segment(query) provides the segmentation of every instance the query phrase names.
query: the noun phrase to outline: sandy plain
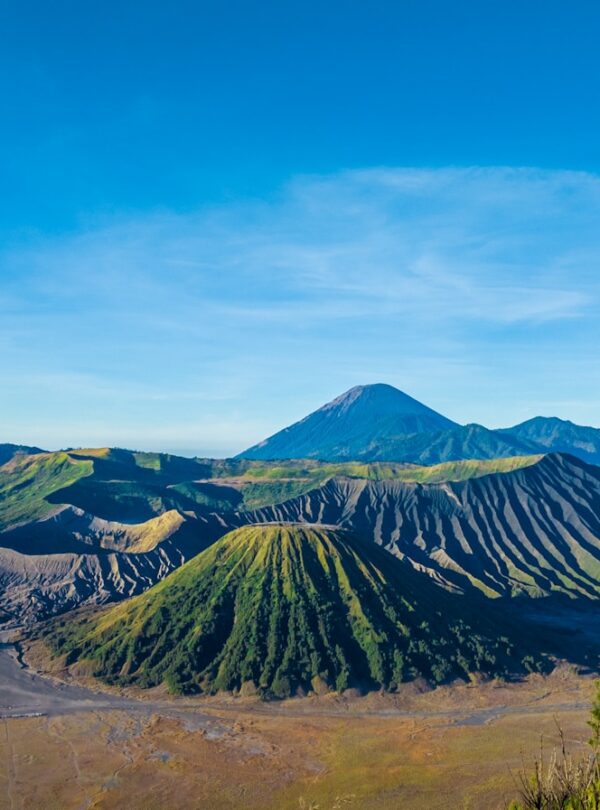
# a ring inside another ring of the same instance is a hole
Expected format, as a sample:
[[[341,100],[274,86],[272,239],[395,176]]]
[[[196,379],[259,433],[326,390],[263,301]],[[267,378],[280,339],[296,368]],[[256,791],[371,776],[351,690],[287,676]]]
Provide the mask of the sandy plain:
[[[363,697],[322,696],[266,704],[241,698],[175,699],[156,691],[140,693],[89,688],[90,680],[65,680],[64,673],[39,674],[40,657],[35,649],[26,651],[26,666],[14,646],[6,643],[0,650],[0,807],[9,810],[180,810],[343,810],[442,809],[501,810],[516,793],[515,775],[539,750],[541,737],[548,754],[556,741],[559,722],[574,753],[584,748],[593,681],[564,666],[549,677],[533,676],[521,683],[460,685],[422,692],[412,686],[396,697],[373,694]]]

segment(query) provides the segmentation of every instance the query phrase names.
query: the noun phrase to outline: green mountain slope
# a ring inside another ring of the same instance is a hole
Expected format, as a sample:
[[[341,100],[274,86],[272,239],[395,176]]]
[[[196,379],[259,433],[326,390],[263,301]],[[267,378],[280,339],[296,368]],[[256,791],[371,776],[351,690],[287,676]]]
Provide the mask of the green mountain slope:
[[[53,494],[71,486],[80,479],[92,474],[93,468],[91,461],[74,458],[63,451],[54,453],[43,453],[27,455],[18,453],[0,468],[0,532],[8,526],[34,521],[47,515],[56,509],[48,500]]]
[[[0,532],[16,524],[38,520],[56,512],[58,505],[69,504],[105,520],[141,523],[172,510],[188,513],[252,509],[284,501],[305,493],[338,476],[366,479],[430,482],[462,480],[495,472],[503,472],[535,463],[539,458],[534,456],[482,461],[455,462],[427,467],[406,464],[345,462],[334,464],[313,460],[268,462],[239,459],[230,460],[191,459],[157,453],[141,453],[119,449],[93,449],[31,453],[16,452],[0,469]]]
[[[18,454],[23,455],[28,455],[37,454],[45,452],[42,449],[35,447],[23,445],[19,445],[8,443],[0,443],[0,466],[4,465]]]
[[[468,599],[446,593],[427,578],[369,542],[362,543],[346,532],[317,526],[259,525],[236,529],[141,596],[111,608],[56,620],[44,631],[46,641],[56,654],[66,655],[66,662],[89,661],[94,674],[111,683],[151,687],[165,682],[173,692],[212,692],[252,687],[265,696],[285,697],[300,690],[359,686],[393,688],[402,681],[422,676],[435,683],[477,672],[501,674],[530,667],[535,663],[504,636],[499,639],[497,629]]]
[[[600,465],[600,429],[574,424],[573,422],[555,417],[536,417],[511,428],[503,429],[497,432],[514,439],[539,447],[541,452],[555,452],[568,453],[580,458],[590,464]]]

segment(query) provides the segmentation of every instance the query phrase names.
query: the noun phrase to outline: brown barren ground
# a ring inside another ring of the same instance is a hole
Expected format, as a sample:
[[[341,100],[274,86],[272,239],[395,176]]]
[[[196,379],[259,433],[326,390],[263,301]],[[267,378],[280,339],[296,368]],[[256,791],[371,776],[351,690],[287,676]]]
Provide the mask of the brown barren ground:
[[[450,721],[388,717],[286,717],[240,712],[236,718],[222,717],[227,729],[220,738],[187,728],[185,721],[155,714],[148,717],[110,710],[62,716],[2,719],[0,806],[13,810],[103,808],[204,808],[212,810],[250,808],[261,810],[332,810],[336,808],[471,808],[475,810],[501,809],[515,792],[512,772],[521,766],[521,749],[532,754],[539,748],[540,733],[546,735],[548,747],[557,739],[554,713],[504,716],[480,726],[458,726]],[[586,712],[562,712],[555,715],[575,749],[586,738]]]
[[[592,681],[564,669],[547,678],[535,676],[522,683],[448,687],[421,693],[411,686],[400,696],[371,695],[363,698],[322,697],[267,704],[241,699],[165,699],[164,694],[143,694],[138,708],[88,705],[80,710],[53,708],[40,717],[3,717],[0,721],[0,807],[15,810],[164,810],[336,810],[449,809],[500,810],[515,793],[513,774],[538,751],[542,734],[548,753],[557,740],[556,722],[560,723],[574,752],[585,746]],[[141,693],[127,692],[128,703]]]

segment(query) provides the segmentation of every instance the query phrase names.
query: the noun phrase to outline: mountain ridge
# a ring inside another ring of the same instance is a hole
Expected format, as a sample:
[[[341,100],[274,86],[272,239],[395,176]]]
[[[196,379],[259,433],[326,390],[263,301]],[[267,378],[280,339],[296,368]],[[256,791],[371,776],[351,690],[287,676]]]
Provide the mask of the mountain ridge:
[[[394,461],[421,464],[433,464],[470,458],[486,459],[522,455],[540,450],[530,443],[508,433],[502,434],[476,424],[460,425],[426,406],[394,387],[379,383],[374,385],[355,386],[297,422],[242,452],[236,458],[271,460],[295,458],[317,458],[324,461]]]
[[[557,417],[535,417],[511,428],[490,429],[476,423],[461,425],[434,411],[393,386],[379,383],[371,385],[355,386],[298,421],[238,454],[237,459],[278,460],[313,458],[328,462],[353,461],[372,462],[376,461],[431,464],[470,459],[486,459],[552,452],[572,453],[588,463],[600,464],[600,429],[581,426]]]
[[[249,524],[268,522],[328,523],[348,528],[428,573],[437,583],[460,592],[477,590],[495,598],[558,595],[593,602],[600,596],[600,469],[572,457],[556,454],[488,462],[457,462],[436,467],[412,468],[395,465],[365,465],[363,472],[354,465],[326,466],[325,480],[307,478],[297,493],[286,499],[277,498],[278,484],[266,504],[248,509],[242,501],[225,509],[199,508],[197,512],[164,511],[162,519],[130,524],[121,524],[87,513],[78,506],[63,508],[51,516],[0,533],[0,609],[28,624],[77,606],[115,601],[140,593],[231,530]],[[286,467],[244,461],[258,472],[286,474]],[[218,464],[218,473],[240,470],[239,461],[231,468]],[[290,471],[299,472],[303,467],[293,464]],[[230,479],[225,478],[225,490],[230,491]],[[60,499],[72,499],[66,489]],[[81,553],[68,553],[76,547]]]
[[[562,594],[572,598],[599,599],[600,592],[600,468],[563,454],[551,454],[542,457],[537,463],[503,473],[495,473],[463,481],[432,484],[348,479],[332,479],[320,488],[286,502],[256,510],[253,514],[256,520],[321,521],[334,524],[372,537],[374,541],[428,573],[441,584],[464,591],[475,588],[492,597]]]
[[[541,451],[549,451],[570,453],[589,463],[600,465],[600,429],[589,426],[578,425],[574,422],[556,417],[548,417],[538,416],[509,428],[501,429],[497,432],[539,447]]]

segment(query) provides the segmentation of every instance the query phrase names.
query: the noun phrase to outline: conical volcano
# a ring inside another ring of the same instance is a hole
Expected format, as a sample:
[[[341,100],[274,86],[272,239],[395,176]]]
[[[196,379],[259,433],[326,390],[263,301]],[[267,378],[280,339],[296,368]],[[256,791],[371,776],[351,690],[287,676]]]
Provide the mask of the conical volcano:
[[[496,674],[523,669],[523,651],[481,615],[468,599],[446,593],[425,576],[371,543],[362,542],[349,533],[320,526],[275,524],[248,526],[232,532],[149,591],[118,606],[55,621],[45,633],[54,652],[67,655],[67,663],[88,659],[94,673],[111,683],[152,687],[165,682],[173,692],[188,693],[227,690],[256,690],[264,696],[286,697],[297,692],[354,686],[389,689],[420,675],[436,683],[478,672]]]
[[[352,460],[372,457],[380,459],[387,457],[395,458],[398,437],[420,434],[433,434],[459,427],[455,423],[394,387],[384,384],[356,386],[296,423],[240,454],[244,458],[264,460],[288,458],[318,458],[326,460]]]

